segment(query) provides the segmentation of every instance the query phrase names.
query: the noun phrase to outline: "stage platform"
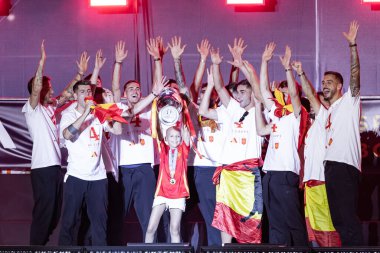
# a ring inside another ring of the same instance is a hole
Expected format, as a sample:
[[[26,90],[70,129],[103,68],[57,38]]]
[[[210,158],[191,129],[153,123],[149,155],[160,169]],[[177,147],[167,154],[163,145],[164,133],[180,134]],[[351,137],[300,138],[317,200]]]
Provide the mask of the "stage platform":
[[[184,243],[176,244],[148,244],[138,243],[125,246],[110,246],[98,247],[94,246],[88,247],[66,247],[64,246],[60,247],[38,246],[0,246],[0,253],[194,253],[194,248],[188,244]],[[201,247],[199,251],[201,253],[380,253],[380,247],[353,247],[331,248],[290,247],[288,247],[277,245],[270,245],[260,244],[256,245],[252,244],[229,244],[225,246],[215,247]]]

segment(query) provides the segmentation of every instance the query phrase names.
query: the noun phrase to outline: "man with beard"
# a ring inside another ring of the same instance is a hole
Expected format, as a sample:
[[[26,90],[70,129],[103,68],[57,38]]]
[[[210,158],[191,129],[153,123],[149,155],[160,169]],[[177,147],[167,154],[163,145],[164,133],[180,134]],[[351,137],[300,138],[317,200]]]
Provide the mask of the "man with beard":
[[[80,59],[77,63],[78,68],[78,72],[71,83],[64,90],[57,100],[53,96],[54,92],[49,77],[43,75],[43,70],[46,59],[44,44],[42,40],[41,49],[41,57],[36,74],[28,83],[28,89],[30,96],[22,111],[25,115],[27,125],[33,141],[33,145],[31,167],[31,175],[34,203],[30,233],[30,245],[45,245],[48,241],[50,235],[58,224],[61,209],[62,197],[62,185],[61,154],[59,144],[58,130],[56,117],[57,116],[57,108],[64,104],[72,96],[72,87],[75,81],[79,80],[87,69],[88,58],[86,52],[82,53]]]
[[[325,176],[327,196],[330,208],[333,223],[341,238],[342,246],[358,246],[363,245],[363,238],[361,225],[356,213],[357,209],[359,182],[361,167],[361,148],[359,126],[361,112],[360,101],[360,65],[356,41],[357,33],[359,26],[357,22],[352,21],[348,33],[343,33],[349,44],[350,54],[350,84],[347,91],[343,94],[343,79],[340,73],[332,71],[325,72],[322,84],[323,92],[325,100],[329,101],[330,105],[329,109],[325,111],[326,151],[324,159],[325,167]],[[326,110],[321,105],[319,110]]]

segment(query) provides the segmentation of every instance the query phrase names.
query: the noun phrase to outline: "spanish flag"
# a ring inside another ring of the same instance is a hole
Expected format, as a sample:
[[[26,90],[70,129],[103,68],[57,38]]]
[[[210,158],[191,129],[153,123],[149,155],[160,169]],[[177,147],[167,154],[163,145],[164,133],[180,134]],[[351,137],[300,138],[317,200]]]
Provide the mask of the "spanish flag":
[[[311,180],[305,183],[305,214],[308,236],[310,241],[316,241],[320,247],[340,247],[341,243],[340,238],[338,233],[335,229],[331,220],[330,211],[328,203],[326,191],[325,182],[315,180]]]
[[[121,123],[128,123],[121,115],[123,111],[123,110],[118,107],[117,104],[113,103],[108,103],[110,104],[98,104],[92,107],[94,115],[98,118],[101,123],[103,123],[107,120],[112,120],[117,121]]]
[[[263,210],[263,204],[261,178],[259,167],[263,164],[261,159],[250,159],[239,162],[226,166],[221,166],[216,169],[213,177],[213,181],[216,186],[216,206],[212,226],[234,237],[240,243],[261,243],[262,234],[261,227],[261,221]]]

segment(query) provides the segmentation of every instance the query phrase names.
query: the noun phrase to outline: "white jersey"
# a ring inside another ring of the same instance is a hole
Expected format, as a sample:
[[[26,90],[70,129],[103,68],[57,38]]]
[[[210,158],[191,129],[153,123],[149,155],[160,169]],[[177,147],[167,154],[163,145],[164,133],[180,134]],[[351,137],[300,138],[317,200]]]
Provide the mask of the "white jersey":
[[[326,150],[325,161],[332,161],[344,163],[351,165],[361,171],[361,147],[359,125],[361,112],[360,101],[360,96],[353,97],[349,88],[347,92],[330,106],[327,112],[325,124],[326,134]]]
[[[300,128],[300,120],[301,116],[295,117],[294,113],[279,118],[274,115],[275,105],[273,105],[269,113],[269,118],[272,120],[271,125],[272,125],[268,147],[263,167],[263,171],[288,171],[293,172],[299,175],[300,167],[300,161],[297,148],[298,148],[298,144]]]
[[[111,140],[110,144],[116,158],[118,162],[118,166],[127,165],[132,165],[146,163],[151,163],[153,166],[155,163],[155,145],[151,136],[150,120],[151,116],[151,111],[152,110],[148,109],[136,115],[126,124],[122,124],[122,134],[117,136],[111,136]]]
[[[304,156],[304,174],[303,181],[305,182],[311,180],[325,181],[324,169],[324,165],[323,163],[325,155],[325,138],[326,140],[325,133],[326,135],[325,126],[325,120],[327,111],[323,105],[321,105],[318,113],[315,117],[315,119],[308,131],[305,137]]]
[[[224,144],[223,142],[220,161],[223,164],[230,164],[248,159],[257,158],[261,158],[262,144],[263,138],[256,134],[255,107],[251,108],[248,112],[248,115],[241,121],[243,114],[247,112],[245,109],[241,108],[239,103],[235,100],[231,98],[226,110],[221,110],[217,111],[218,115],[218,122],[223,123],[223,131],[225,134]]]
[[[55,107],[51,106],[50,105],[46,107],[38,103],[36,107],[33,109],[30,104],[30,100],[28,100],[26,104],[23,106],[22,111],[25,116],[28,129],[33,142],[32,156],[31,165],[31,169],[41,168],[51,166],[57,165],[61,165],[61,153],[59,145],[59,141],[58,128],[56,124],[55,115]]]
[[[68,151],[68,158],[67,175],[73,176],[83,180],[91,181],[105,179],[106,177],[106,172],[101,151],[103,135],[103,129],[107,129],[108,123],[101,124],[99,120],[90,113],[80,127],[78,136],[71,140],[66,140],[66,147]],[[62,113],[62,117],[60,125],[60,131],[63,132],[63,130],[76,121],[82,114],[78,112],[75,108],[69,108]]]
[[[193,150],[189,153],[188,164],[190,166],[210,166],[215,167],[221,165],[220,161],[220,154],[224,141],[223,128],[223,124],[217,121],[207,120],[203,121],[208,123],[202,126],[199,120],[198,111],[198,106],[194,104],[191,105],[193,106],[189,106],[189,110],[194,128],[197,134],[196,142],[195,143],[198,153]],[[221,106],[215,109],[217,112],[222,111],[227,114],[225,107]],[[192,113],[193,109],[196,112]]]

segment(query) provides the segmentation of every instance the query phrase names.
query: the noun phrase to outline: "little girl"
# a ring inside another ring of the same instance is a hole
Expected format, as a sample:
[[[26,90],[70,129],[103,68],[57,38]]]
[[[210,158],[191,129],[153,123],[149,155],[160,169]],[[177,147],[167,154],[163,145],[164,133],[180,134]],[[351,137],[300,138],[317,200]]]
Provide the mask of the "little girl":
[[[185,210],[185,199],[189,197],[189,188],[187,178],[187,161],[189,150],[190,135],[187,128],[182,128],[182,137],[181,135],[181,131],[178,127],[172,126],[167,129],[166,134],[165,141],[161,141],[161,145],[159,175],[151,214],[145,238],[145,243],[153,243],[155,233],[162,215],[165,210],[169,209],[170,215],[170,229],[171,243],[180,243],[180,226],[182,214]]]

